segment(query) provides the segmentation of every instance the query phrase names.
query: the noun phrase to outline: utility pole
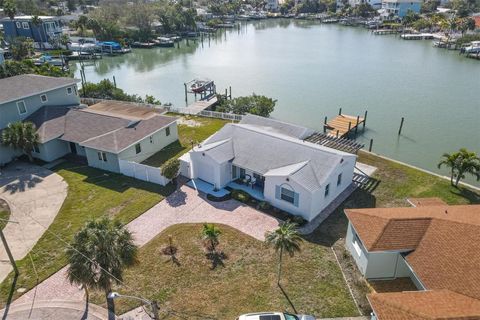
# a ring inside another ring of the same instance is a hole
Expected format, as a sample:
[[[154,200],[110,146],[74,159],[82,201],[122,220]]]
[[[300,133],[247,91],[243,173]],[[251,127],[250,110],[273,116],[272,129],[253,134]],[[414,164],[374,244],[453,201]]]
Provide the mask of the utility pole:
[[[15,261],[10,250],[2,229],[0,229],[0,237],[6,251],[13,268],[16,276],[20,275],[19,274],[19,270],[18,269]]]

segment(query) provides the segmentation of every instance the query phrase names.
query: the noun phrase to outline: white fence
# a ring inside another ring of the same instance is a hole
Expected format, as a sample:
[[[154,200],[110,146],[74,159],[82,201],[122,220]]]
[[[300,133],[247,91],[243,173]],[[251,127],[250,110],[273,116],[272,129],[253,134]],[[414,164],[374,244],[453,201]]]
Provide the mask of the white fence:
[[[159,168],[149,166],[129,161],[119,160],[120,172],[125,175],[131,177],[141,180],[158,184],[164,186],[170,182],[170,180],[164,177],[161,173],[161,169]]]
[[[191,110],[193,109],[187,107],[179,108],[172,107],[166,106],[162,106],[165,110],[176,113],[192,115],[199,116],[214,118],[218,118],[227,120],[240,121],[242,120],[243,116],[238,114],[225,113],[205,110],[198,112],[198,110]]]

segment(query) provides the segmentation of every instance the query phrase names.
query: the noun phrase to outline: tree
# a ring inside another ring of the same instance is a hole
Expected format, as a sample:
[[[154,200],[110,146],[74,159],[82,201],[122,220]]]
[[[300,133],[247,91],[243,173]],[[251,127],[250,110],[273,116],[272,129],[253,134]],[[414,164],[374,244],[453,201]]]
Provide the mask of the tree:
[[[438,165],[439,170],[443,165],[450,168],[451,172],[451,184],[457,187],[461,179],[465,178],[465,174],[470,174],[475,176],[477,180],[480,180],[480,159],[475,152],[471,152],[464,148],[462,148],[457,152],[450,154],[446,153],[442,155],[442,158]]]
[[[221,100],[219,106],[217,106],[217,111],[224,112],[229,112],[237,114],[244,114],[249,113],[261,116],[268,117],[274,110],[276,104],[276,100],[261,95],[257,95],[253,92],[252,96],[238,97],[231,100],[227,100],[225,99]]]
[[[92,220],[86,223],[84,227],[75,235],[71,245],[67,248],[66,253],[69,264],[67,271],[67,276],[71,284],[83,285],[88,300],[88,290],[93,289],[104,290],[107,299],[108,309],[111,314],[114,314],[114,305],[113,300],[108,298],[109,293],[111,292],[112,282],[119,284],[123,279],[123,271],[128,267],[132,266],[138,262],[137,258],[138,248],[134,243],[132,235],[120,222],[105,217],[98,220]]]
[[[216,251],[216,247],[219,243],[219,236],[221,235],[221,231],[213,224],[204,224],[203,226],[202,233],[203,239],[209,243],[209,249],[210,251],[214,252]]]
[[[10,60],[5,61],[3,66],[0,66],[0,79],[14,76],[24,74],[36,74],[55,77],[66,77],[70,75],[68,71],[64,71],[62,68],[48,64],[43,64],[39,66],[35,65],[32,60],[24,60],[20,61]]]
[[[270,232],[266,234],[266,240],[265,240],[267,244],[274,247],[279,254],[278,269],[277,280],[277,284],[280,285],[283,251],[287,252],[292,258],[295,253],[300,251],[300,243],[303,241],[299,234],[297,230],[297,224],[288,221],[281,224],[279,228],[274,231]]]
[[[33,40],[28,38],[20,37],[16,37],[11,41],[10,46],[10,51],[12,56],[14,60],[19,61],[20,61],[30,56],[33,52]]]
[[[32,22],[31,20],[32,25],[33,25],[38,28],[41,24],[42,26],[42,19],[36,15],[32,17]],[[42,31],[38,31],[38,32],[40,36],[40,49],[44,48],[43,47],[43,33]],[[33,31],[33,27],[32,30],[32,38],[34,39]]]
[[[39,137],[36,131],[35,125],[31,122],[19,122],[13,122],[8,124],[7,128],[2,131],[2,135],[1,140],[2,144],[9,146],[15,149],[19,149],[23,151],[28,157],[30,162],[33,162],[32,152],[34,148],[39,142]]]
[[[170,159],[161,166],[161,174],[166,178],[175,182],[175,180],[178,175],[179,170],[180,166],[180,162],[177,158],[174,158]]]

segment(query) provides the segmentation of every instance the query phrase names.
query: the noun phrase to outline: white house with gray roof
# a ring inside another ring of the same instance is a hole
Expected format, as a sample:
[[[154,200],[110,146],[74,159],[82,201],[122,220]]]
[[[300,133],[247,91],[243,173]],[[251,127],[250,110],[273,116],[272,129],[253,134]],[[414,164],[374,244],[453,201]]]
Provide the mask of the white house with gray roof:
[[[356,159],[355,155],[304,141],[314,130],[268,118],[248,115],[238,124],[233,123],[227,124],[216,133],[194,148],[187,154],[181,157],[181,174],[189,178],[202,180],[213,185],[218,189],[228,186],[235,182],[239,182],[262,194],[259,200],[267,201],[276,207],[309,220],[313,219],[333,200],[352,183],[353,173]]]

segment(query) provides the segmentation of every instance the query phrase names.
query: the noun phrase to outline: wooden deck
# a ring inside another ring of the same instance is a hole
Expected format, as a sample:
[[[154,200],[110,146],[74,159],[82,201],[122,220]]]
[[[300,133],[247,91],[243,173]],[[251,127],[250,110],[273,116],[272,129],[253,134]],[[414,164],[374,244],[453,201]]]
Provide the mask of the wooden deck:
[[[209,108],[217,103],[218,101],[216,96],[214,96],[209,99],[196,101],[191,104],[187,107],[191,114],[197,114],[204,110]]]
[[[358,116],[353,116],[342,114],[340,114],[333,119],[324,124],[326,133],[330,136],[339,138],[347,136],[350,131],[358,129],[357,127],[365,122],[365,118]]]

